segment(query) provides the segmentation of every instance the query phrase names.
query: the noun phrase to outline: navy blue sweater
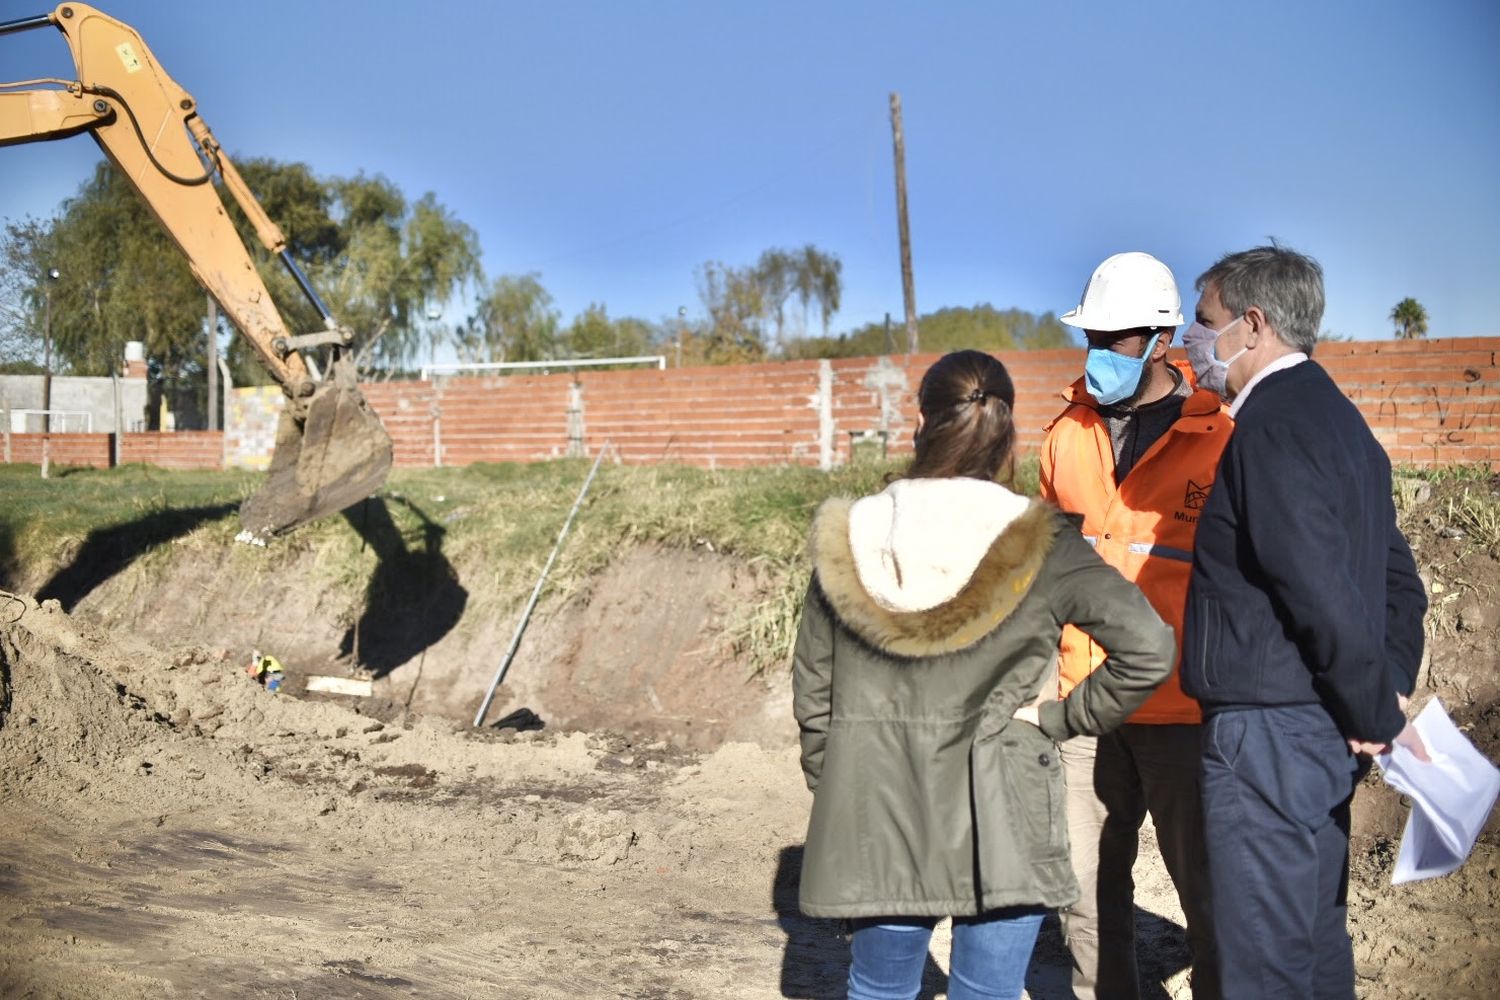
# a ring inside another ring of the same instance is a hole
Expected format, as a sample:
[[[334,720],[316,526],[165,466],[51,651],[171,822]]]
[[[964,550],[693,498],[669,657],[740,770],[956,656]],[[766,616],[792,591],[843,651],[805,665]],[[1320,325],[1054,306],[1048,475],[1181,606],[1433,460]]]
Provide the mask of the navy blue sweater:
[[[1241,409],[1199,524],[1184,626],[1181,686],[1210,713],[1232,707],[1322,703],[1347,737],[1388,743],[1405,725],[1395,696],[1412,692],[1422,653],[1426,596],[1407,543],[1396,526],[1389,461],[1360,414],[1320,366],[1310,361],[1270,374],[1257,384]]]

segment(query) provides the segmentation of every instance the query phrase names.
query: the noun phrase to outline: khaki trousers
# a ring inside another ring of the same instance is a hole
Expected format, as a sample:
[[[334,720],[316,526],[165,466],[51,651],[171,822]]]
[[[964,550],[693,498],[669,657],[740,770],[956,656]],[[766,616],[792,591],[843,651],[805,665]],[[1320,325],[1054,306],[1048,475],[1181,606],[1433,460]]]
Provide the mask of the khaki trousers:
[[[1127,725],[1100,738],[1078,737],[1060,746],[1067,791],[1067,806],[1072,862],[1082,893],[1079,903],[1061,912],[1061,923],[1074,963],[1073,988],[1078,1000],[1139,1000],[1136,949],[1132,869],[1138,853],[1139,830],[1148,812],[1152,817],[1162,858],[1175,886],[1186,918],[1188,941],[1192,957],[1192,995],[1195,1000],[1218,1000],[1221,994],[1218,960],[1215,948],[1200,788],[1201,725]]]

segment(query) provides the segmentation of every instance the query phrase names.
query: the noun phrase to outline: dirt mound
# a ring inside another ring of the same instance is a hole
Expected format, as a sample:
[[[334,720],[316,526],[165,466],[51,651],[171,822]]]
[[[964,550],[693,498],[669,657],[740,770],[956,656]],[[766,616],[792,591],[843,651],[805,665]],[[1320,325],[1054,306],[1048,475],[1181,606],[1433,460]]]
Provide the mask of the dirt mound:
[[[733,971],[766,959],[708,962],[733,927],[766,912],[778,850],[799,838],[805,809],[792,755],[729,744],[708,758],[611,736],[465,733],[443,719],[387,724],[336,704],[301,701],[267,692],[210,650],[123,648],[57,610],[33,605],[0,638],[9,706],[0,725],[0,996],[276,995],[363,996],[693,996],[734,995]],[[728,953],[785,939],[772,921]],[[678,958],[694,958],[697,971],[675,969]]]
[[[789,677],[781,670],[757,676],[736,656],[727,638],[739,611],[756,600],[765,576],[752,565],[707,551],[630,547],[581,592],[541,602],[488,716],[492,721],[520,708],[530,709],[552,730],[623,732],[648,742],[659,738],[683,748],[710,749],[726,741],[749,741],[777,749],[791,743]],[[467,611],[450,622],[452,602],[414,598],[415,604],[384,616],[361,615],[357,587],[347,594],[320,586],[316,552],[300,556],[270,572],[224,572],[228,557],[255,558],[240,550],[215,559],[184,545],[148,568],[131,566],[80,594],[70,614],[103,630],[158,647],[202,646],[204,655],[247,659],[253,647],[275,654],[288,670],[288,693],[298,693],[308,674],[347,675],[357,666],[350,649],[361,649],[360,665],[377,664],[371,709],[387,717],[408,712],[471,721],[514,633],[520,610],[487,614],[482,568],[471,568],[462,584],[448,583],[466,596]],[[391,649],[399,650],[399,662],[389,662]]]
[[[361,627],[362,636],[396,635],[415,652],[376,681],[373,699],[294,697],[298,677],[347,669],[340,652],[354,625],[343,597],[308,589],[305,565],[254,578],[185,547],[91,586],[68,615],[56,603],[0,602],[0,997],[474,997],[812,998],[839,995],[848,951],[836,925],[797,914],[796,888],[809,799],[800,780],[786,673],[751,679],[723,641],[735,611],[764,585],[754,568],[706,550],[627,549],[585,591],[541,609],[490,717],[527,706],[547,722],[542,730],[472,730],[467,724],[515,624],[474,614],[485,602],[478,571],[464,570],[464,618],[422,646],[419,626]],[[1490,997],[1500,968],[1500,840],[1493,823],[1465,868],[1444,879],[1391,888],[1388,880],[1407,806],[1373,776],[1356,796],[1350,907],[1362,998]],[[1408,506],[1407,527],[1433,594],[1429,650],[1416,701],[1439,696],[1484,752],[1500,757],[1500,616],[1494,613],[1500,561],[1452,516],[1451,497],[1432,492]],[[1148,830],[1136,876],[1145,996],[1188,997],[1181,915]],[[1027,983],[1032,998],[1067,997],[1068,963],[1054,924],[1047,925]],[[258,643],[279,654],[294,674],[282,694],[265,691],[240,670],[245,651]],[[939,937],[927,995],[941,994],[944,945]]]

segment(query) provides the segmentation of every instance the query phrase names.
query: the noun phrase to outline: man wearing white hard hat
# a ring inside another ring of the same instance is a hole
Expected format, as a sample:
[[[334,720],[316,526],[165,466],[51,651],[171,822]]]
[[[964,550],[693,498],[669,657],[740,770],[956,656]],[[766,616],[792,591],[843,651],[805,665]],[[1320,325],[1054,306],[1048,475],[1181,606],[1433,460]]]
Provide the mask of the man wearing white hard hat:
[[[1064,511],[1083,516],[1083,534],[1107,562],[1136,584],[1178,636],[1179,652],[1196,525],[1232,426],[1217,393],[1199,388],[1166,356],[1176,329],[1183,321],[1179,291],[1168,266],[1146,253],[1112,255],[1093,272],[1077,307],[1060,319],[1084,331],[1089,349],[1083,375],[1062,394],[1068,405],[1047,429],[1041,460],[1041,494]],[[1061,918],[1074,963],[1073,989],[1080,1000],[1138,998],[1132,870],[1144,817],[1151,814],[1161,853],[1187,917],[1194,999],[1221,995],[1203,831],[1198,765],[1201,713],[1196,702],[1182,692],[1175,666],[1172,675],[1120,729],[1105,737],[1073,739],[1062,745],[1073,866],[1083,895]],[[1071,626],[1064,631],[1059,652],[1059,693],[1062,697],[1104,662],[1108,652]]]

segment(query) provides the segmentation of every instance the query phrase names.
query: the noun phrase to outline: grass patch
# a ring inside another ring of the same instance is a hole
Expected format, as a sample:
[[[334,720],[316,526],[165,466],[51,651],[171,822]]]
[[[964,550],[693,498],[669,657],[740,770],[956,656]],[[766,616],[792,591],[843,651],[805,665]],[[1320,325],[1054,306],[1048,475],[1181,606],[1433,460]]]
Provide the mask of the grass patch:
[[[527,599],[589,468],[587,459],[524,464],[482,464],[461,468],[396,470],[376,499],[306,526],[260,550],[235,544],[238,503],[262,483],[261,475],[247,472],[174,472],[137,464],[111,470],[65,469],[42,481],[35,465],[0,466],[0,587],[36,590],[50,581],[58,593],[83,592],[116,572],[132,571],[131,586],[148,586],[182,547],[199,551],[236,574],[275,574],[292,568],[347,604],[339,614],[353,621],[363,611],[375,565],[394,551],[437,553],[457,570],[470,595],[465,623],[505,614]],[[547,584],[553,599],[584,594],[600,572],[624,550],[639,544],[708,549],[738,558],[757,572],[760,598],[736,610],[723,639],[757,671],[785,664],[810,574],[804,546],[813,514],[824,498],[874,493],[903,463],[862,455],[860,462],[826,473],[799,467],[711,471],[679,466],[603,466]],[[1434,594],[1434,622],[1466,586],[1465,555],[1481,549],[1500,556],[1500,480],[1486,467],[1395,470],[1394,493],[1401,524],[1442,590]],[[1016,489],[1035,494],[1038,464],[1031,458],[1017,468]],[[1427,553],[1434,537],[1461,539],[1458,550]]]
[[[1393,491],[1401,530],[1409,540],[1428,587],[1429,607],[1424,623],[1428,638],[1457,634],[1459,612],[1469,594],[1475,594],[1482,602],[1492,603],[1494,572],[1492,560],[1500,557],[1500,477],[1487,466],[1456,466],[1428,469],[1398,468],[1393,476]]]
[[[34,465],[0,466],[0,587],[51,592],[68,604],[116,573],[131,571],[130,587],[147,586],[183,546],[222,563],[228,573],[275,574],[295,568],[309,583],[348,602],[340,616],[353,620],[362,612],[375,565],[393,552],[437,552],[456,569],[472,597],[464,619],[474,622],[517,608],[529,594],[590,466],[585,459],[526,464],[479,464],[461,468],[396,470],[378,496],[339,515],[308,524],[261,550],[234,544],[238,503],[261,484],[261,475],[245,472],[174,472],[136,464],[112,470],[70,469],[43,481]],[[623,550],[638,544],[707,549],[743,560],[758,572],[761,598],[736,611],[724,639],[757,670],[787,662],[809,574],[804,545],[813,515],[820,502],[833,495],[857,496],[877,491],[903,463],[862,456],[861,462],[826,473],[801,466],[712,471],[680,466],[602,466],[547,585],[547,594],[560,599],[586,592],[591,581]],[[1035,492],[1035,460],[1018,468],[1018,487]]]

